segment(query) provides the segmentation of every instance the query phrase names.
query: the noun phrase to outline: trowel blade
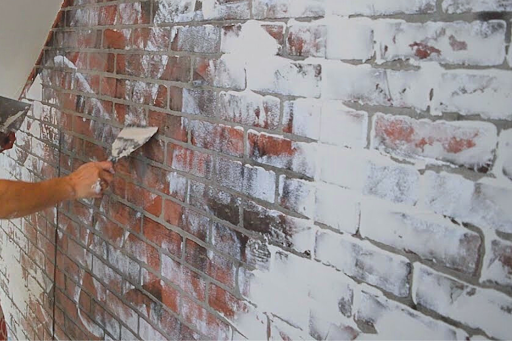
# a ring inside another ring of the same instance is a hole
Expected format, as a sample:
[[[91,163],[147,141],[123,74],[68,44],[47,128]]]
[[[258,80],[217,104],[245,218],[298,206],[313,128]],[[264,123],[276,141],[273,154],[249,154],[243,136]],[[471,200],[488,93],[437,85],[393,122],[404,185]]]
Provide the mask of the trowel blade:
[[[31,106],[31,104],[7,98],[0,96],[0,131],[6,133],[19,130],[19,129]]]
[[[114,142],[113,141],[111,156],[109,159],[110,161],[117,162],[121,158],[128,156],[137,149],[144,145],[147,142],[155,135],[158,130],[158,127],[125,127],[119,134]]]

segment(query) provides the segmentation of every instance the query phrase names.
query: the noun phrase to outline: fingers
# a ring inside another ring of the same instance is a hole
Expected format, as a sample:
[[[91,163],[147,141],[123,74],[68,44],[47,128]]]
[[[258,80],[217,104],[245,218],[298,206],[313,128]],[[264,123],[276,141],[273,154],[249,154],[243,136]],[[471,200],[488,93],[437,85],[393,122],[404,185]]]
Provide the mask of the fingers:
[[[113,163],[109,161],[104,161],[102,162],[98,162],[96,163],[101,169],[109,172],[113,174],[114,174]]]
[[[100,175],[101,180],[105,181],[108,188],[108,186],[113,180],[114,176],[113,174],[102,170],[99,175]]]

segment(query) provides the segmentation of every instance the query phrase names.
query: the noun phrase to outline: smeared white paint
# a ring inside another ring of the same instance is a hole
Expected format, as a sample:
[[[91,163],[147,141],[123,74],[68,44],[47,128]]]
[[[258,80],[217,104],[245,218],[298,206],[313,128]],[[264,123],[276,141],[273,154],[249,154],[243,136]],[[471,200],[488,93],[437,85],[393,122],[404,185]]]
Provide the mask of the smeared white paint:
[[[412,295],[414,303],[419,304],[442,315],[461,322],[470,327],[479,328],[491,336],[503,339],[510,338],[510,328],[509,324],[511,316],[510,309],[512,305],[512,298],[498,291],[480,288],[467,284],[462,283],[450,276],[439,273],[419,263],[414,263],[414,269]]]
[[[493,174],[497,177],[504,186],[512,187],[512,128],[507,130],[503,130],[500,135],[498,144],[497,155],[493,170]]]
[[[101,187],[101,181],[102,181],[99,177],[96,182],[91,186],[91,190],[92,189],[94,193],[98,194],[101,193],[102,188]]]
[[[345,16],[354,15],[366,15],[370,16],[383,15],[402,13],[412,14],[426,12],[432,12],[435,10],[436,0],[395,0],[391,1],[373,0],[360,0],[356,1],[350,0],[327,0],[326,5],[327,9],[326,12],[332,14]]]
[[[443,11],[451,14],[453,13],[476,12],[495,12],[508,11],[512,10],[512,4],[507,1],[485,0],[447,0],[442,2]]]
[[[507,241],[499,238],[494,231],[490,230],[484,232],[485,238],[485,249],[486,251],[484,255],[482,271],[480,279],[480,283],[490,282],[505,286],[512,286],[512,265],[505,263],[512,252],[512,242]]]
[[[427,340],[463,340],[468,337],[467,333],[461,329],[455,328],[445,323],[422,314],[408,307],[392,301],[377,293],[373,293],[374,290],[362,290],[358,298],[359,302],[355,318],[371,322],[377,334],[367,334],[361,335],[356,339],[361,340],[373,340],[377,338],[381,340],[419,340],[423,339]]]

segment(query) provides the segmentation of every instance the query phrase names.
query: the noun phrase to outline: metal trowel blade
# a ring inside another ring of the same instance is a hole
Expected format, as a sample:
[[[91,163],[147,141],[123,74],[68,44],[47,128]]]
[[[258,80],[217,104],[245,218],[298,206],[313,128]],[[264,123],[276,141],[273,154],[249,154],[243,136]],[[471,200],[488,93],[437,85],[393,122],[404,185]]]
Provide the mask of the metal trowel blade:
[[[158,127],[125,127],[119,134],[114,142],[113,141],[111,156],[108,160],[115,162],[124,157],[129,156],[133,152],[144,145],[146,143],[155,135],[158,130]]]
[[[31,104],[7,98],[0,96],[0,131],[6,133],[19,130],[19,129],[31,106]]]

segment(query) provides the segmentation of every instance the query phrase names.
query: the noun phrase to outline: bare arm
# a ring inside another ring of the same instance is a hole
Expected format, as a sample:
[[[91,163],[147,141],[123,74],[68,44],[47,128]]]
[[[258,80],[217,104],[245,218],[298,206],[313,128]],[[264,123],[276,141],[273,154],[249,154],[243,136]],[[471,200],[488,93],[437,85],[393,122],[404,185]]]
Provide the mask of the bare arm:
[[[102,197],[103,190],[107,188],[113,177],[113,170],[111,162],[97,162],[86,164],[80,167],[77,171],[66,177],[58,178],[37,183],[31,183],[15,181],[0,180],[0,219],[7,219],[25,216],[55,205],[63,201],[75,199]]]

